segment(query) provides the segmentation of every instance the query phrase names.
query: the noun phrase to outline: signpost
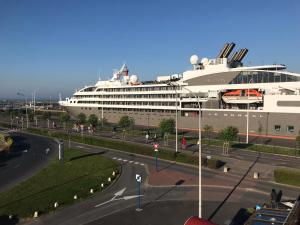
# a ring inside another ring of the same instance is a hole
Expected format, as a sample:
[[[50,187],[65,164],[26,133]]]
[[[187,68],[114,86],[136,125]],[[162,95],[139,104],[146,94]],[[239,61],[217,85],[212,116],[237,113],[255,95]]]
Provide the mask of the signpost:
[[[155,158],[156,171],[158,172],[158,150],[159,144],[156,143],[152,146],[154,146]]]
[[[62,140],[60,140],[59,143],[59,161],[63,162],[64,154],[63,146],[64,144]]]
[[[136,179],[138,187],[138,206],[136,210],[136,211],[140,211],[142,210],[141,207],[141,202],[140,197],[141,199],[140,191],[140,187],[142,180],[142,179],[141,175],[137,174],[136,175]]]

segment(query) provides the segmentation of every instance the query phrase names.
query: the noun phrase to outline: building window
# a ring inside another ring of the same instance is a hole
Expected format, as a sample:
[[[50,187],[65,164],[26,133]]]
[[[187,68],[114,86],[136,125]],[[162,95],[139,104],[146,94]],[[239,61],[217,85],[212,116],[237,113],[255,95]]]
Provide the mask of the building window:
[[[293,133],[294,131],[294,126],[288,125],[287,126],[287,132]]]
[[[278,132],[280,131],[281,127],[280,125],[275,125],[274,128],[275,131]]]

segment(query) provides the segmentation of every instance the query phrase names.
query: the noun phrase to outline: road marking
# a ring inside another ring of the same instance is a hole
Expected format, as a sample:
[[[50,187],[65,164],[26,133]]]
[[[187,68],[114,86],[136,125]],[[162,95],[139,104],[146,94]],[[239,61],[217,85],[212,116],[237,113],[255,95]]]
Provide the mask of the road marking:
[[[145,164],[141,162],[129,160],[121,158],[113,157],[114,160],[116,160],[130,163],[131,164],[139,165],[144,166]]]
[[[114,194],[114,196],[109,200],[102,203],[98,204],[94,206],[95,208],[109,203],[115,201],[122,200],[126,200],[124,201],[128,200],[142,196],[144,195],[137,195],[125,196],[121,197],[124,193],[126,191],[126,187],[122,189]]]
[[[75,147],[79,148],[84,149],[90,149],[90,148],[78,145]]]
[[[25,153],[27,153],[29,151],[26,149],[22,151]]]
[[[46,154],[48,154],[50,150],[48,147],[45,151]]]

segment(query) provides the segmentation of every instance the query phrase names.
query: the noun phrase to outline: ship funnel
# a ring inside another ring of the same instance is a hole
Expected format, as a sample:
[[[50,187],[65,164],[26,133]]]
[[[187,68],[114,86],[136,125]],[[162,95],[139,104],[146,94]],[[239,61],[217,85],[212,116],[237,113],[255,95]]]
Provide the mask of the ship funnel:
[[[231,42],[233,43],[230,43],[228,47],[224,53],[223,57],[221,58],[228,58],[228,57],[234,48],[235,47],[235,43]]]
[[[241,49],[241,53],[240,53],[238,58],[237,61],[240,62],[241,62],[248,52],[248,49],[244,48],[245,49]]]
[[[216,57],[219,58],[227,58],[230,54],[235,46],[235,43],[231,42],[233,43],[226,43],[222,49],[221,50],[218,56]]]
[[[229,42],[228,44],[227,42],[221,50],[218,56],[216,57],[219,58],[223,58],[224,53],[228,47],[229,46]]]

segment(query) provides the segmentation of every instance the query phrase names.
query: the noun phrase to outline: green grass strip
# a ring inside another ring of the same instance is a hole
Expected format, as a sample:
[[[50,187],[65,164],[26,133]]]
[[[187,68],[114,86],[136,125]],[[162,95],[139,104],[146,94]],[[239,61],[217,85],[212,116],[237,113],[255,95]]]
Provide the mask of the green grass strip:
[[[60,206],[70,204],[75,201],[72,197],[76,194],[80,200],[91,195],[89,192],[92,187],[96,191],[100,191],[102,181],[107,187],[108,183],[107,178],[111,176],[113,171],[119,172],[119,167],[117,163],[109,158],[101,156],[98,154],[89,154],[81,150],[73,149],[66,149],[64,163],[59,162],[58,159],[54,159],[50,162],[49,166],[42,170],[32,177],[11,189],[7,191],[0,193],[0,215],[14,215],[20,218],[29,217],[33,216],[34,211],[39,211],[39,213],[45,213],[54,210],[54,203],[58,202]]]
[[[274,171],[274,177],[276,182],[279,183],[291,185],[300,187],[300,170],[292,169],[276,168]]]

